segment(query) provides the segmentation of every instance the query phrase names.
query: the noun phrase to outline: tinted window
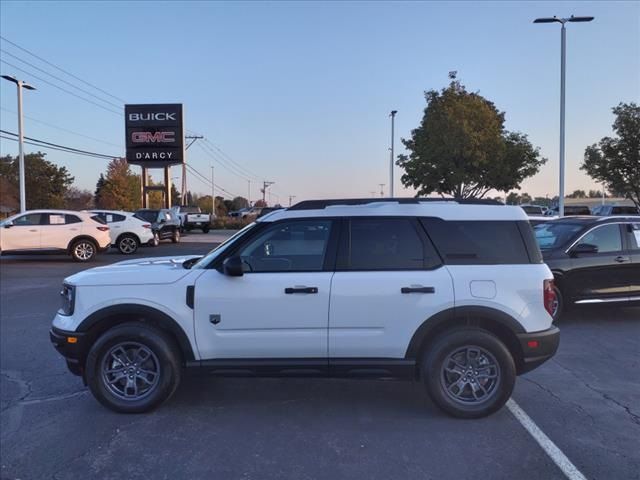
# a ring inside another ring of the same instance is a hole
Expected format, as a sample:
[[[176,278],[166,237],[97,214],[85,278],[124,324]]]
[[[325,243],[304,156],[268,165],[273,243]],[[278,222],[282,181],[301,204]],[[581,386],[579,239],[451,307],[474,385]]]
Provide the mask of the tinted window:
[[[82,221],[80,218],[74,215],[65,215],[65,223],[68,224],[81,223]]]
[[[580,244],[588,244],[598,246],[598,253],[617,252],[622,250],[622,244],[619,226],[616,223],[611,225],[604,225],[596,228],[585,235],[577,242]]]
[[[246,272],[282,272],[305,271],[322,271],[332,223],[330,220],[310,220],[284,223],[280,223],[269,227],[256,238],[240,250],[239,254],[243,261]]]
[[[635,250],[640,250],[640,223],[632,223],[628,227],[630,234],[629,239],[630,249]]]
[[[136,216],[141,219],[145,221],[150,222],[152,223],[157,221],[158,217],[158,211],[156,210],[142,210],[137,212],[136,211]]]
[[[525,213],[533,215],[542,215],[543,211],[541,207],[531,206],[521,206],[521,207],[525,212]]]
[[[17,226],[27,226],[40,225],[42,218],[43,214],[30,214],[24,215],[13,220],[13,224]]]
[[[639,213],[636,207],[632,206],[614,206],[612,209],[612,214],[615,215],[623,215],[627,214],[632,215],[636,215]]]
[[[368,218],[351,220],[347,246],[349,253],[347,268],[351,270],[396,270],[419,269],[425,268],[425,247],[422,240],[410,219],[402,218],[392,219]],[[441,262],[431,245],[428,254],[427,268],[437,265]]]
[[[446,221],[439,219],[423,219],[422,221],[429,235],[446,263],[454,265],[491,264],[529,264],[530,260],[517,223],[513,221]]]
[[[125,216],[118,214],[108,213],[104,213],[104,217],[107,223],[114,223],[123,221],[127,218]]]
[[[185,206],[179,208],[181,213],[193,214],[200,213],[200,208],[198,207],[183,207]]]
[[[584,228],[583,225],[579,224],[550,222],[536,225],[534,228],[536,239],[541,250],[548,250],[561,247],[564,245],[579,232]]]

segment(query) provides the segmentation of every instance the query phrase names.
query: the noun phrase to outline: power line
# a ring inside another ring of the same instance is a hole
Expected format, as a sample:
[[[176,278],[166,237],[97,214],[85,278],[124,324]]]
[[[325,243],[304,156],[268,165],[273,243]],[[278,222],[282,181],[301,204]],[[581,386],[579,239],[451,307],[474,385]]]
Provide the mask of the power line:
[[[234,170],[224,162],[210,150],[204,147],[204,144],[198,144],[198,147],[213,160],[217,163],[223,167],[229,172],[237,176],[246,181],[248,179],[243,175]]]
[[[80,91],[94,98],[117,108],[121,108],[123,106],[120,104],[116,104],[112,102],[99,97],[91,92],[69,82],[64,79],[57,76],[35,65],[24,60],[19,57],[12,54],[1,48],[0,47],[0,52],[13,58],[55,79]]]
[[[41,148],[54,150],[85,156],[102,159],[112,159],[117,157],[110,157],[99,154],[83,153],[71,150],[64,148],[60,148],[43,144],[36,142],[25,140],[23,143],[35,146]],[[18,141],[18,139],[0,134],[0,138],[6,139],[7,140]]]
[[[38,139],[30,137],[24,136],[25,139],[31,142],[37,142],[38,146],[46,146],[51,147],[54,149],[62,150],[66,151],[70,153],[75,153],[80,154],[109,159],[120,158],[120,156],[116,155],[111,155],[98,153],[75,148],[53,143]],[[4,130],[0,129],[0,133],[12,136],[10,137],[4,137],[4,138],[17,141],[18,134]]]
[[[212,143],[212,142],[205,138],[204,141],[206,143],[216,150],[237,168],[239,172],[244,172],[244,174],[257,180],[259,180],[261,177],[248,169],[237,162],[216,145]]]
[[[211,186],[211,180],[206,177],[201,173],[194,168],[187,164],[187,168],[191,173],[195,174],[200,181],[204,183],[208,186]],[[217,184],[214,184],[217,189],[229,195],[232,199],[239,195],[236,195],[223,188]]]
[[[0,59],[0,62],[5,64],[35,78],[60,90],[68,94],[78,98],[110,112],[122,116],[124,113],[116,111],[110,108],[83,97],[72,92],[46,80],[24,69],[10,63],[4,60]]]
[[[108,96],[125,104],[127,101],[115,96],[77,76],[50,62],[28,50],[15,43],[0,35],[0,39],[1,39],[22,51],[26,52],[28,54],[49,65],[71,77],[83,83]]]
[[[37,123],[62,131],[76,135],[88,139],[108,145],[123,149],[123,145],[116,144],[109,142],[93,137],[61,127],[48,123],[30,116],[24,115],[23,113],[23,117]],[[8,112],[17,115],[17,112],[0,106],[0,110]]]

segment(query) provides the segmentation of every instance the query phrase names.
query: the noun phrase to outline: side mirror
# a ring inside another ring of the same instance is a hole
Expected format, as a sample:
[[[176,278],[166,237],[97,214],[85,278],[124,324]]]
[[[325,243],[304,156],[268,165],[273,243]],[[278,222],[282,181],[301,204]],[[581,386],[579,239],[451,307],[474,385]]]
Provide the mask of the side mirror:
[[[577,256],[583,254],[594,254],[598,253],[598,248],[596,245],[584,243],[581,243],[572,248],[570,252],[571,256]]]
[[[4,228],[10,228],[14,226],[13,222],[8,222],[4,224]]]
[[[225,275],[238,277],[244,275],[243,263],[241,257],[237,256],[233,256],[226,259],[223,263],[223,272]]]
[[[161,220],[160,218],[160,223],[166,223],[166,219],[162,218]]]

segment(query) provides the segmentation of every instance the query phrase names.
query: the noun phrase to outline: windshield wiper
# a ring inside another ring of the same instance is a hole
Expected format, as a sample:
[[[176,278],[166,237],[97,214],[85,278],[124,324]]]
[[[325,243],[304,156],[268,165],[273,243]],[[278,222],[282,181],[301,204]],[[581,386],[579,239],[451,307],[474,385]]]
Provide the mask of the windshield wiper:
[[[189,269],[203,257],[195,257],[185,260],[182,264],[183,268],[188,269]]]

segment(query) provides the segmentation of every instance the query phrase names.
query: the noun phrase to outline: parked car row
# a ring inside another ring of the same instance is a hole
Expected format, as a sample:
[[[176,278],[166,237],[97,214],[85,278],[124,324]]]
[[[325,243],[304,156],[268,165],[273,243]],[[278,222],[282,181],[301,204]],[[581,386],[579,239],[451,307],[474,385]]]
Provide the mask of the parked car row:
[[[35,210],[17,214],[0,222],[0,254],[41,253],[68,253],[75,261],[86,262],[92,260],[98,253],[113,247],[123,254],[128,255],[135,253],[141,245],[157,246],[161,240],[169,240],[175,243],[180,241],[180,221],[172,210],[164,209],[141,209],[135,212],[116,211],[100,209],[80,212],[64,210]]]

